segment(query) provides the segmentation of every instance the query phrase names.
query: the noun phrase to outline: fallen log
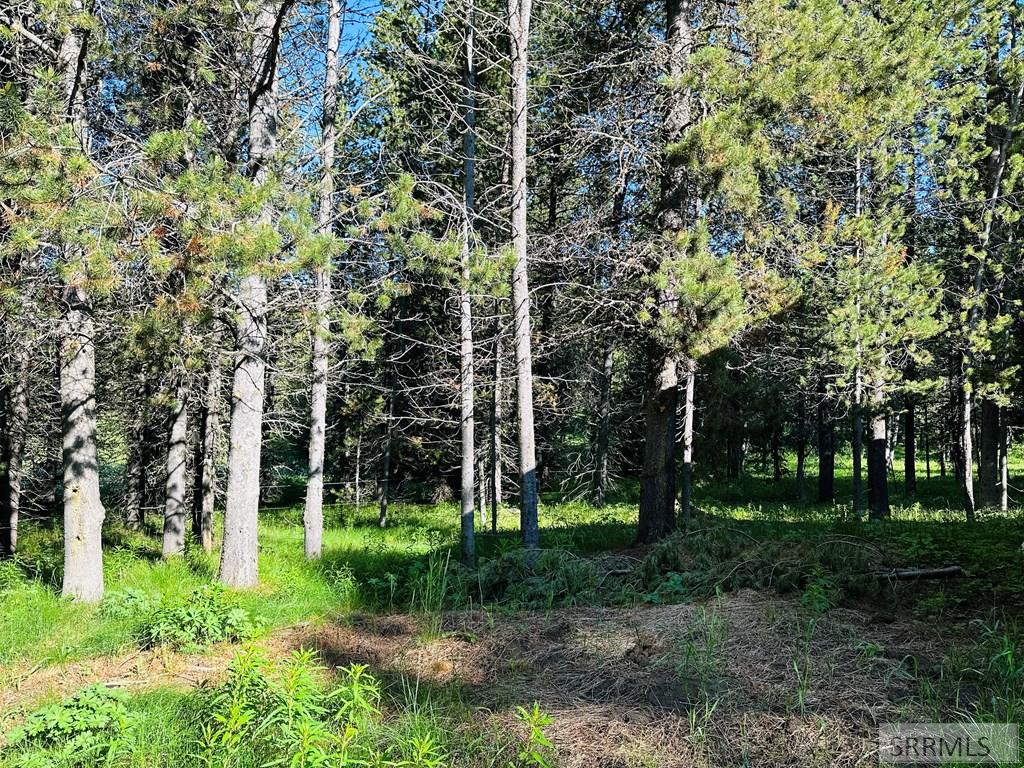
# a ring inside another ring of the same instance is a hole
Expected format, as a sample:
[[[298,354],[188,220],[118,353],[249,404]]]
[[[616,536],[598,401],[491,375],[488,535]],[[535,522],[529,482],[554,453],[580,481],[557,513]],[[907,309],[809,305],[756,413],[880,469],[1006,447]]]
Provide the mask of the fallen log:
[[[894,568],[877,572],[876,576],[881,579],[896,581],[910,581],[926,579],[941,579],[966,577],[966,573],[961,566],[956,565],[934,568]]]

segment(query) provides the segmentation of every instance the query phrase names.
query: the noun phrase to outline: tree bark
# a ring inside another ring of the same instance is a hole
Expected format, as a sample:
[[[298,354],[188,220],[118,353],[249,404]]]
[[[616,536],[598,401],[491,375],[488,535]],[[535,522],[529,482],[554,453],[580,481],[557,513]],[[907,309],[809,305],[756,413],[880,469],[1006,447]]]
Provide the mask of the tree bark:
[[[976,512],[973,467],[972,402],[972,393],[965,388],[961,395],[960,428],[961,478],[964,501],[965,514],[968,521],[973,521]]]
[[[671,349],[671,339],[669,345],[656,340],[650,347],[651,370],[648,375],[645,439],[637,541],[650,542],[667,534],[675,529],[675,439],[679,354]],[[688,191],[686,172],[669,154],[668,147],[679,140],[690,121],[691,105],[690,93],[672,87],[666,95],[662,138],[665,148],[662,157],[658,222],[662,231],[671,239],[683,228]],[[689,16],[692,9],[689,0],[665,0],[667,63],[666,74],[670,80],[677,81],[684,75],[692,47],[693,37]],[[658,291],[658,304],[665,313],[675,312],[677,300],[673,285]]]
[[[304,512],[304,552],[308,559],[319,558],[322,551],[323,529],[323,496],[328,364],[330,333],[331,290],[330,263],[316,265],[314,272],[315,287],[314,322],[311,357],[312,369],[310,427],[307,488]],[[328,29],[325,59],[325,86],[323,100],[322,143],[322,175],[318,214],[318,229],[324,236],[332,232],[334,192],[334,169],[337,137],[336,126],[339,74],[339,53],[342,9],[340,0],[328,0]]]
[[[13,340],[13,381],[7,386],[4,400],[0,405],[3,409],[3,444],[0,448],[0,558],[12,556],[16,553],[21,494],[22,470],[29,413],[28,392],[29,377],[30,345],[26,339]]]
[[[130,443],[126,471],[125,525],[130,530],[140,530],[144,521],[144,501],[146,485],[146,444],[148,429],[147,419],[150,405],[151,386],[148,366],[144,362],[137,376],[140,395],[129,436]]]
[[[186,491],[187,449],[188,422],[187,417],[187,387],[183,377],[176,383],[170,414],[166,458],[162,555],[166,559],[185,554],[185,531],[187,514]]]
[[[999,406],[992,400],[985,398],[980,401],[979,425],[980,437],[978,469],[978,499],[980,508],[998,507],[1000,503],[1000,470],[999,461],[1000,433]]]
[[[905,493],[909,496],[915,494],[917,489],[916,476],[916,412],[914,399],[908,395],[905,401],[904,426],[904,485]]]
[[[692,359],[687,359],[683,364],[684,382],[682,449],[681,498],[680,511],[685,526],[692,518],[692,477],[694,406],[694,392],[697,362]]]
[[[101,534],[105,513],[100,496],[96,433],[95,370],[95,332],[92,306],[86,294],[79,288],[66,287],[64,293],[61,329],[60,393],[62,410],[63,438],[64,571],[62,595],[83,602],[100,602],[104,590]]]
[[[594,502],[597,507],[605,507],[609,485],[609,458],[611,410],[611,397],[614,369],[614,342],[610,336],[605,348],[599,388],[598,417],[595,464]]]
[[[258,582],[258,511],[260,496],[260,465],[266,371],[264,355],[267,327],[267,288],[265,279],[259,271],[249,271],[241,277],[237,298],[235,365],[233,382],[224,537],[219,576],[221,582],[230,587],[251,587]],[[250,174],[256,186],[267,184],[271,176],[270,166],[276,150],[276,77],[278,46],[283,21],[291,4],[290,0],[263,0],[256,9],[252,27],[252,83],[249,94],[249,152]],[[259,223],[272,224],[273,210],[269,201],[259,213]]]
[[[62,290],[60,331],[61,347],[59,387],[62,413],[63,496],[64,519],[64,557],[63,596],[84,602],[99,602],[103,597],[102,526],[105,514],[100,495],[97,449],[95,401],[95,332],[92,302],[83,289],[67,284]],[[57,56],[57,67],[65,100],[67,117],[84,151],[89,152],[89,138],[84,94],[87,82],[87,30],[72,25],[64,35]],[[72,11],[81,12],[85,9],[81,0],[72,0]]]
[[[853,518],[860,521],[863,506],[862,487],[863,415],[862,393],[863,388],[861,374],[859,370],[855,372],[855,388],[853,410],[852,450],[853,458]]]
[[[872,398],[872,409],[870,421],[870,438],[868,448],[868,502],[870,519],[887,519],[890,515],[887,476],[887,428],[885,412],[883,406],[881,386],[875,386]]]
[[[675,529],[675,466],[676,420],[678,393],[677,358],[673,355],[666,355],[653,375],[653,381],[648,390],[656,394],[647,398],[645,418],[646,426],[643,470],[641,477],[641,496],[637,538],[640,543],[652,542],[666,535]]]
[[[461,544],[461,561],[464,566],[473,567],[476,561],[474,520],[475,458],[474,350],[470,268],[473,244],[475,137],[475,99],[476,77],[474,44],[474,0],[468,0],[465,12],[465,56],[464,81],[463,184],[464,208],[459,298],[460,316],[461,473],[460,516]]]
[[[528,236],[527,223],[528,192],[527,187],[527,89],[529,32],[532,0],[508,0],[508,11],[510,35],[512,93],[511,97],[512,119],[510,139],[511,224],[514,261],[512,288],[515,345],[517,368],[517,392],[519,440],[520,486],[520,526],[523,545],[530,550],[539,547],[538,488],[533,397],[532,348],[527,247]]]
[[[498,532],[498,511],[503,498],[502,443],[502,426],[504,419],[502,369],[503,352],[500,314],[496,321],[493,386],[491,408],[491,424],[490,467],[491,475],[490,488],[491,526],[493,534]]]
[[[1008,511],[1009,472],[1008,465],[1008,431],[1006,420],[1005,408],[1000,408],[999,420],[999,508],[1004,513]]]
[[[797,461],[796,474],[798,503],[806,504],[807,498],[805,477],[806,471],[807,437],[806,416],[806,397],[803,390],[798,394],[797,407],[797,433],[796,437]]]
[[[205,398],[201,408],[195,455],[193,509],[193,535],[207,553],[213,549],[213,520],[216,498],[216,448],[220,414],[221,366],[219,349],[215,349],[211,354],[206,377],[206,389]]]
[[[390,382],[384,433],[384,449],[378,484],[378,497],[379,511],[378,524],[381,529],[386,528],[388,521],[388,510],[393,444],[393,427],[395,408],[395,400],[397,396],[397,376],[393,370],[390,376]]]

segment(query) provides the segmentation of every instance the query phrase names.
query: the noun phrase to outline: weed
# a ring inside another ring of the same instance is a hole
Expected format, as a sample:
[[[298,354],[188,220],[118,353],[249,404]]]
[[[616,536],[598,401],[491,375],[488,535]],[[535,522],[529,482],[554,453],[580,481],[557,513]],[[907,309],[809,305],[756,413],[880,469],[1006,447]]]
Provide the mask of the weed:
[[[217,585],[204,585],[193,592],[183,603],[165,602],[151,612],[143,623],[140,632],[142,647],[166,645],[188,651],[194,651],[213,643],[224,641],[243,641],[255,636],[258,626],[246,610],[230,605],[222,588]]]
[[[123,745],[132,720],[122,692],[97,684],[86,687],[64,701],[44,707],[30,714],[24,723],[7,734],[8,743],[13,748],[22,751],[18,761],[23,765],[43,765],[51,757],[69,766],[93,765],[101,761],[110,761]]]
[[[519,767],[524,768],[551,768],[551,762],[554,746],[543,730],[553,723],[553,719],[541,710],[538,703],[534,702],[531,710],[521,706],[516,707],[516,717],[527,729],[527,736],[518,754]]]

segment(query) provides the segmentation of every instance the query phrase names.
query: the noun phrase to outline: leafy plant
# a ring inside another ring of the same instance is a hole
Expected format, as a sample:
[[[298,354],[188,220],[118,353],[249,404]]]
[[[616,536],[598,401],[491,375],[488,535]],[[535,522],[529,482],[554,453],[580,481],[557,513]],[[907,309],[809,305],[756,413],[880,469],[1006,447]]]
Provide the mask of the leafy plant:
[[[122,590],[112,590],[105,595],[100,609],[103,616],[118,619],[126,619],[139,618],[144,619],[158,606],[153,598],[145,591],[135,588],[126,588]]]
[[[82,689],[64,701],[44,707],[30,714],[24,723],[7,734],[8,743],[14,748],[43,750],[54,754],[66,765],[93,765],[102,760],[110,761],[123,744],[132,721],[123,693],[100,684],[95,684]],[[23,762],[40,757],[39,752],[22,754]]]
[[[141,630],[141,642],[144,647],[166,645],[188,651],[194,651],[213,643],[224,641],[244,641],[252,638],[259,627],[246,610],[228,604],[223,588],[218,585],[204,585],[193,591],[184,603],[165,603],[153,611],[146,619]]]
[[[535,701],[531,709],[527,709],[521,706],[516,707],[516,717],[518,721],[527,727],[527,737],[518,754],[519,765],[524,767],[541,768],[551,768],[551,760],[554,746],[543,730],[553,723],[553,718],[542,711]]]

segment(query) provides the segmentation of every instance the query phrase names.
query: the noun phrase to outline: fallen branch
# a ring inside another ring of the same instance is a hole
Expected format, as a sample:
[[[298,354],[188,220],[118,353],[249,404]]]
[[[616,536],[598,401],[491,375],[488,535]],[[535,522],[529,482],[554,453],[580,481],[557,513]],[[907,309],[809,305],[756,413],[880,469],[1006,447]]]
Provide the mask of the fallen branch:
[[[911,581],[925,579],[940,579],[965,577],[966,573],[961,566],[955,565],[935,568],[895,568],[875,573],[878,578],[894,581]]]

